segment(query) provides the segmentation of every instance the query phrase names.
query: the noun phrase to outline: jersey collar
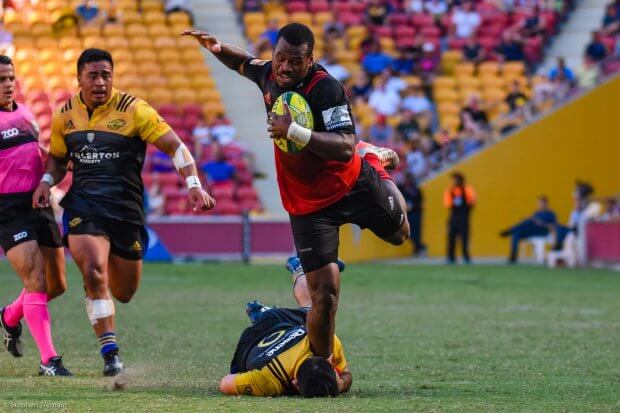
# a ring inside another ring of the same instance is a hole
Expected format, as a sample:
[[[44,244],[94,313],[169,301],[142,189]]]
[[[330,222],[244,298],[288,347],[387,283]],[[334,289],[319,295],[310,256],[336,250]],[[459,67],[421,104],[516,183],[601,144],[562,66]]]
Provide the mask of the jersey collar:
[[[120,93],[116,88],[112,88],[112,92],[110,98],[102,105],[95,108],[95,110],[106,109],[112,106],[113,102],[115,102],[117,98]],[[88,111],[89,110],[85,103],[83,101],[81,96],[81,92],[80,91],[77,95],[77,103],[84,109]]]

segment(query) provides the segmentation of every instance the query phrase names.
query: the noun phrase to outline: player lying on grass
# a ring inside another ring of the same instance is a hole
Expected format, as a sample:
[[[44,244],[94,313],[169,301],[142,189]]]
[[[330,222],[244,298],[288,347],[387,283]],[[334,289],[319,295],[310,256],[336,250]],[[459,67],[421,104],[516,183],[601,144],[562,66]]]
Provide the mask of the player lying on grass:
[[[38,143],[39,129],[32,113],[26,106],[14,100],[16,82],[14,64],[8,56],[0,56],[0,177],[0,244],[14,270],[23,282],[24,288],[12,303],[0,309],[0,326],[4,331],[4,347],[15,357],[23,356],[21,343],[22,319],[26,322],[40,353],[39,374],[51,376],[71,376],[54,347],[51,331],[51,320],[47,302],[66,290],[65,263],[60,234],[50,207],[34,209],[32,203],[32,194],[43,174],[43,157]]]
[[[311,300],[300,260],[296,257],[290,257],[286,266],[293,276],[293,293],[300,307],[296,309],[267,307],[257,301],[248,304],[247,309],[252,325],[246,328],[240,338],[231,365],[230,374],[221,379],[220,389],[223,393],[235,395],[271,396],[299,394],[304,397],[322,397],[335,396],[348,391],[352,383],[352,377],[345,358],[340,340],[334,334],[334,349],[332,357],[328,360],[313,355],[307,335],[306,324],[306,317],[311,305]],[[344,270],[344,263],[338,261],[340,271]]]

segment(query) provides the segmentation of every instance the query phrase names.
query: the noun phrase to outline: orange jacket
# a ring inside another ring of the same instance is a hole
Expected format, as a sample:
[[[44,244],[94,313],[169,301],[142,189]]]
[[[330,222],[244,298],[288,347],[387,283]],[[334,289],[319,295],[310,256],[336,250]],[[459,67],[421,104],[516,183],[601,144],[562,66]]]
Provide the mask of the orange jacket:
[[[475,206],[476,202],[476,194],[473,188],[469,185],[465,185],[464,190],[464,196],[463,196],[461,187],[451,187],[447,188],[444,192],[444,206],[447,208],[451,208],[455,206],[453,202],[455,198],[463,197],[467,206],[471,207]]]

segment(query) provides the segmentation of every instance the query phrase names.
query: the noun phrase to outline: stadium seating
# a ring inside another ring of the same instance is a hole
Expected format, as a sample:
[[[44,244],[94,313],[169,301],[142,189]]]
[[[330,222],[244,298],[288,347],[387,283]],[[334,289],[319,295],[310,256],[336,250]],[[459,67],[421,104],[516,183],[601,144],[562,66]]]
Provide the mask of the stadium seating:
[[[4,15],[5,28],[13,34],[15,49],[14,60],[19,81],[16,98],[32,107],[41,128],[41,139],[44,146],[49,143],[52,111],[77,92],[76,71],[76,60],[84,48],[97,47],[109,50],[115,61],[115,86],[145,100],[162,111],[162,116],[170,123],[181,138],[193,149],[192,131],[200,118],[204,118],[208,123],[226,111],[199,46],[194,39],[180,37],[178,33],[191,26],[186,13],[164,14],[162,0],[121,0],[116,3],[122,12],[120,22],[78,26],[73,14],[79,0],[49,0],[26,3],[23,10],[6,9]],[[182,184],[174,172],[174,177],[158,176],[166,197],[166,212],[178,214],[190,214]],[[225,204],[217,209],[222,213],[239,213],[244,210],[261,211],[257,197],[244,197],[234,200],[235,208]],[[234,159],[243,179],[240,182],[241,193],[248,194],[247,187],[252,185],[252,178],[247,176],[247,166]],[[147,189],[153,180],[147,161],[144,176]],[[109,2],[101,1],[97,3],[101,12],[108,13]]]
[[[462,49],[466,41],[452,34],[452,17],[456,8],[450,1],[448,12],[438,17],[425,12],[411,12],[408,1],[398,0],[382,1],[388,8],[383,25],[371,25],[366,15],[368,2],[351,0],[296,0],[284,2],[270,1],[260,3],[240,0],[235,3],[242,16],[246,37],[253,43],[262,35],[269,20],[277,19],[280,25],[290,22],[300,22],[309,26],[315,34],[315,56],[317,60],[329,50],[337,62],[349,71],[353,80],[362,69],[361,62],[364,56],[364,48],[372,38],[379,42],[384,52],[394,58],[403,50],[428,43],[433,45],[432,57],[439,61],[438,69],[428,73],[418,71],[403,77],[408,85],[422,85],[433,99],[436,124],[433,128],[447,129],[452,137],[458,137],[461,110],[473,94],[481,98],[481,105],[491,120],[509,112],[505,100],[513,82],[518,81],[527,97],[532,94],[533,85],[528,75],[536,64],[542,61],[544,47],[551,36],[558,32],[559,25],[572,4],[572,0],[562,0],[556,3],[553,9],[540,9],[527,2],[515,3],[515,8],[510,12],[500,9],[497,2],[489,0],[475,0],[476,9],[482,20],[474,37],[486,53],[486,60],[480,64],[462,62]],[[525,59],[513,62],[501,62],[497,49],[505,32],[519,30],[534,13],[544,21],[544,30],[540,34],[523,36],[522,48]],[[358,124],[362,126],[368,137],[368,128],[375,123],[376,115],[363,101],[356,100],[353,109]],[[324,42],[327,28],[342,30],[345,34]],[[400,114],[387,118],[387,123],[395,127],[400,121]]]

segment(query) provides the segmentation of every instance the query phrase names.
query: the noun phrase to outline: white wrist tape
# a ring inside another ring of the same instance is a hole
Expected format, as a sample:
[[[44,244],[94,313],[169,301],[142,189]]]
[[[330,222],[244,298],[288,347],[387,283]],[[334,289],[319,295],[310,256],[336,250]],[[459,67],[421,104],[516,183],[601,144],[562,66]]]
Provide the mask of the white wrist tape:
[[[85,300],[87,313],[89,319],[92,325],[95,325],[99,319],[110,317],[115,314],[115,308],[113,300],[109,299],[91,299],[87,297]]]
[[[48,184],[49,186],[53,186],[54,184],[54,179],[52,175],[48,173],[45,173],[42,177],[40,181],[40,182],[44,182]]]
[[[299,146],[304,147],[307,145],[311,138],[312,131],[311,130],[299,125],[294,122],[292,122],[289,127],[287,135],[288,138]]]
[[[194,164],[194,160],[190,152],[185,145],[186,144],[181,143],[181,144],[176,150],[173,159],[173,163],[176,169],[178,170],[191,165]]]
[[[200,180],[197,176],[193,175],[191,176],[187,176],[186,179],[187,188],[189,189],[196,188],[202,188],[202,186]]]

